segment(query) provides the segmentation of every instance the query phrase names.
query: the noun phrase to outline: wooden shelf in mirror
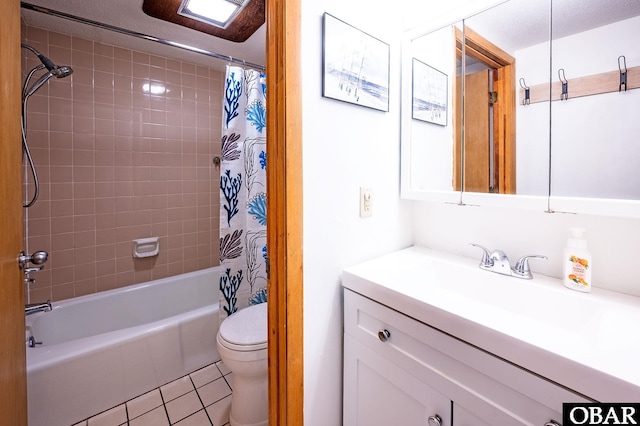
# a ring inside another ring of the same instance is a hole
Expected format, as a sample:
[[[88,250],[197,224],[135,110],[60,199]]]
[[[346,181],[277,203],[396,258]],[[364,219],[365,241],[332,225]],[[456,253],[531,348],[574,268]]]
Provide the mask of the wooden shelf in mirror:
[[[586,76],[568,79],[568,99],[620,91],[619,90],[620,80],[620,72],[617,70]],[[549,101],[549,84],[539,84],[530,87],[530,104]],[[627,68],[627,82],[626,86],[627,90],[631,90],[640,88],[640,66],[636,67]],[[551,100],[556,101],[561,99],[561,81],[552,82],[551,93]],[[522,106],[525,98],[525,92],[524,88],[520,88],[519,93],[519,104]]]

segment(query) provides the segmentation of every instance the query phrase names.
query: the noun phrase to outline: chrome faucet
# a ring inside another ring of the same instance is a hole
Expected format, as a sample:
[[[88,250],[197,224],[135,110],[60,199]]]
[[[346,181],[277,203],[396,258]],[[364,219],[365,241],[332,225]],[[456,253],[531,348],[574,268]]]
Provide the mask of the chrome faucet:
[[[533,279],[529,264],[528,259],[533,258],[547,259],[547,257],[542,255],[529,255],[523,256],[516,262],[515,266],[511,267],[508,257],[502,250],[495,250],[492,252],[482,245],[471,243],[469,245],[480,248],[483,252],[483,254],[479,266],[481,269],[501,274],[524,279]]]
[[[50,300],[48,300],[48,301],[44,303],[40,303],[26,304],[25,307],[25,315],[28,315],[33,314],[39,312],[47,312],[52,310],[52,306]]]

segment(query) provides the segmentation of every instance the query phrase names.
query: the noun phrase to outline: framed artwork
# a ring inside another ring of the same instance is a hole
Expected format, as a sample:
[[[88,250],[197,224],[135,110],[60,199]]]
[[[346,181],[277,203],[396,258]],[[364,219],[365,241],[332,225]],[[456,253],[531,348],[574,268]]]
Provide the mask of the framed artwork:
[[[412,118],[444,126],[447,126],[448,98],[448,76],[440,71],[426,64],[413,57],[412,72]]]
[[[365,33],[325,12],[323,19],[323,96],[383,111],[389,111],[389,83],[390,49],[389,45]]]

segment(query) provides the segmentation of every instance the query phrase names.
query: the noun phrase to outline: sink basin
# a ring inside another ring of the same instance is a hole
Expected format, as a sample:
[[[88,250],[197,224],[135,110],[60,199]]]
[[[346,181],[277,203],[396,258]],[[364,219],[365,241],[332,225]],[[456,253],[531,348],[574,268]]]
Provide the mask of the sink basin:
[[[343,286],[357,292],[545,377],[549,378],[596,400],[617,401],[640,401],[640,370],[636,367],[640,354],[640,334],[635,330],[640,321],[640,298],[594,288],[591,293],[581,293],[565,288],[559,279],[534,274],[533,280],[524,280],[483,270],[478,267],[479,259],[470,259],[420,247],[412,247],[344,270]]]

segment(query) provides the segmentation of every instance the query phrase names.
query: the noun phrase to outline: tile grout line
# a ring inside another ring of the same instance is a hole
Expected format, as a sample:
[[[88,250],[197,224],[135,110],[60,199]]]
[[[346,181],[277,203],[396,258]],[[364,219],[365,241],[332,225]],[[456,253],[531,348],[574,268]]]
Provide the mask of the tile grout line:
[[[158,389],[162,402],[162,406],[164,410],[167,420],[169,425],[171,425],[171,420],[169,416],[165,400],[164,396],[161,390],[160,391],[160,387],[156,388]]]
[[[213,426],[213,422],[210,417],[208,411],[207,411],[203,401],[202,400],[198,391],[198,388],[193,380],[193,379],[189,373],[189,378],[194,388],[196,395],[202,406],[206,416],[212,426]],[[196,413],[192,413],[191,415],[195,414]]]

